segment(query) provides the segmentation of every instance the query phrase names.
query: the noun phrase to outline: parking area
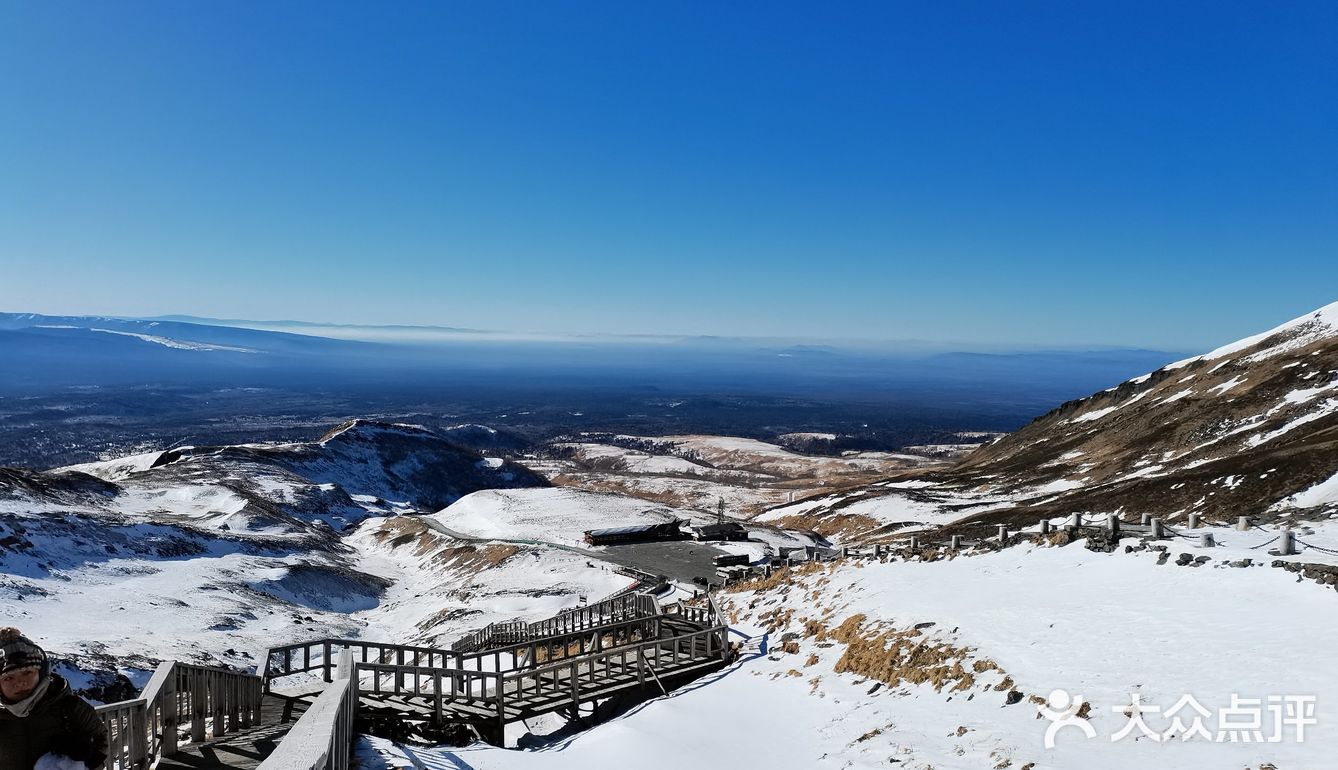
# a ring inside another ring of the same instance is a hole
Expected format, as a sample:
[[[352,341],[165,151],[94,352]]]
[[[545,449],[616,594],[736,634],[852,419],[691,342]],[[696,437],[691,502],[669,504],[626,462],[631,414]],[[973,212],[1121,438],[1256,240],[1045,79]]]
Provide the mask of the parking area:
[[[692,582],[694,578],[713,578],[716,570],[712,560],[718,556],[726,555],[727,552],[705,543],[684,540],[680,541],[650,542],[614,545],[591,551],[604,560],[686,582]]]

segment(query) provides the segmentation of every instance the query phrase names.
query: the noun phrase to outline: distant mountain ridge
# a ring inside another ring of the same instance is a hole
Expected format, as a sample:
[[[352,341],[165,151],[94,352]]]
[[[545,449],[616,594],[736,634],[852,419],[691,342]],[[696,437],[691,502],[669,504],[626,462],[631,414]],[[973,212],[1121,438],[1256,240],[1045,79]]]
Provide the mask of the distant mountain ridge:
[[[182,528],[204,534],[246,538],[250,532],[272,538],[323,539],[372,515],[433,512],[472,492],[484,489],[548,486],[544,479],[525,468],[501,459],[485,457],[424,428],[354,419],[341,425],[315,441],[176,448],[44,471],[0,468],[0,517],[75,513],[126,524],[144,520],[178,523]]]

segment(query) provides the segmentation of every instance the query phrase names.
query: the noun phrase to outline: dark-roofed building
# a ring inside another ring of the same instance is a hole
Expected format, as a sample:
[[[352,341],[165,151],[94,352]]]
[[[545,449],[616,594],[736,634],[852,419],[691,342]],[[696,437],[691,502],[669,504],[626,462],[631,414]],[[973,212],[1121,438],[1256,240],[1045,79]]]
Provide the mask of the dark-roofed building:
[[[740,524],[732,522],[708,524],[696,526],[692,528],[694,539],[701,541],[744,541],[749,539],[747,530]]]
[[[591,545],[604,545],[662,540],[677,540],[683,538],[678,521],[592,530],[585,532],[584,541]]]

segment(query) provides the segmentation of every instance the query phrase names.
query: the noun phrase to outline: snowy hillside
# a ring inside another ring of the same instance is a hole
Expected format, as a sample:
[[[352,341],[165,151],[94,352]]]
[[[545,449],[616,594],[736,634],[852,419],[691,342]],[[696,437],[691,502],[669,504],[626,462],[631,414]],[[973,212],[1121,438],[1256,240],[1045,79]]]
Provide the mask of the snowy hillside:
[[[1049,485],[1052,492],[1068,492],[1036,506],[1043,509],[1116,510],[1184,515],[1190,512],[1226,519],[1241,515],[1309,514],[1301,508],[1318,508],[1338,501],[1323,490],[1338,471],[1338,306],[1338,302],[1269,331],[1166,367],[1080,401],[1067,403],[1012,435],[970,456],[954,475],[958,480],[987,479],[992,486],[1017,491]]]
[[[632,755],[645,770],[675,770],[680,767],[871,768],[1005,768],[1013,770],[1125,770],[1131,767],[1198,768],[1327,768],[1338,736],[1328,705],[1338,701],[1338,671],[1297,640],[1326,638],[1338,632],[1333,587],[1294,579],[1291,573],[1261,564],[1244,537],[1200,563],[1166,562],[1155,549],[1099,554],[1074,543],[1060,548],[1040,543],[977,556],[928,562],[852,560],[798,568],[725,595],[743,658],[728,669],[573,737],[523,753],[484,745],[409,750],[375,738],[364,743],[363,760],[376,766],[490,770],[616,769]],[[1067,693],[1082,717],[1045,739],[1052,722],[1038,710],[1060,703],[1056,693]],[[1126,715],[1137,697],[1146,733]],[[1309,537],[1338,541],[1338,529],[1327,526]]]
[[[772,507],[838,488],[857,488],[897,474],[934,467],[939,463],[927,457],[879,452],[852,452],[841,456],[805,455],[768,442],[737,437],[700,435],[655,437],[603,434],[584,434],[581,441],[561,441],[550,444],[541,458],[527,459],[525,463],[557,485],[592,491],[630,496],[670,507],[713,512],[723,500],[728,514],[745,519]]]
[[[1264,333],[1167,366],[1081,400],[1066,403],[1019,430],[972,453],[949,471],[923,473],[914,492],[886,491],[887,484],[806,498],[766,513],[767,520],[801,523],[830,532],[874,533],[880,524],[908,520],[942,524],[965,518],[964,525],[1006,523],[1018,526],[1069,513],[1151,515],[1181,523],[1193,512],[1206,520],[1233,521],[1244,514],[1259,522],[1320,519],[1338,511],[1338,307],[1336,303]]]
[[[661,523],[679,520],[706,522],[714,519],[698,512],[653,505],[633,497],[560,489],[491,490],[475,493],[440,511],[432,517],[453,530],[472,537],[496,539],[539,540],[569,545],[582,545],[584,531],[601,528]]]
[[[315,442],[179,448],[47,471],[0,468],[0,594],[5,597],[2,623],[30,629],[64,657],[89,671],[141,670],[163,657],[251,665],[249,656],[274,640],[306,638],[314,634],[360,635],[396,595],[403,584],[433,580],[441,589],[466,587],[480,569],[506,570],[506,562],[520,550],[488,551],[488,545],[449,543],[439,536],[416,535],[411,542],[376,536],[389,527],[401,533],[423,528],[395,515],[434,510],[478,489],[545,483],[522,467],[467,451],[420,428],[357,421],[342,425]],[[555,601],[572,603],[578,593],[607,593],[628,582],[605,567],[590,570],[572,556],[537,547],[523,571],[554,568],[555,589],[543,601],[528,601],[533,584],[519,577],[495,585],[501,616],[550,614]],[[394,630],[403,639],[469,631],[466,618],[489,613],[477,606],[448,619],[424,605],[422,613]]]

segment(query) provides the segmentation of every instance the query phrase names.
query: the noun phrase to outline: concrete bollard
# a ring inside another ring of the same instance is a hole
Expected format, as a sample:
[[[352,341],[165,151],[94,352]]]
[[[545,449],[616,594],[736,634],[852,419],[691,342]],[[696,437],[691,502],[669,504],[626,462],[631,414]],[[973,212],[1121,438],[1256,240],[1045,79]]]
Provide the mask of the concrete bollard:
[[[1073,513],[1071,517],[1069,527],[1076,529],[1081,528],[1083,523],[1081,514],[1077,513]]]
[[[1281,538],[1281,543],[1279,547],[1279,555],[1285,556],[1296,555],[1296,550],[1294,533],[1289,529],[1283,532]]]
[[[1190,513],[1188,517],[1188,521],[1187,526],[1188,529],[1197,529],[1199,526],[1199,515],[1196,513]]]
[[[950,542],[950,548],[953,550],[959,550],[961,547],[962,539],[960,535],[952,535]]]
[[[1249,520],[1247,516],[1240,516],[1238,519],[1237,530],[1242,531],[1247,531],[1250,529],[1250,525]]]
[[[1202,533],[1200,536],[1200,547],[1208,548],[1215,547],[1215,541],[1212,533]]]
[[[1150,518],[1151,536],[1155,539],[1159,539],[1164,537],[1164,532],[1162,522],[1160,518]]]
[[[1151,518],[1150,513],[1142,513],[1140,517],[1140,524],[1143,526],[1148,526],[1150,522]]]
[[[1052,529],[1049,519],[1043,519],[1039,522],[1040,534],[1047,535],[1051,533]]]
[[[874,558],[881,558],[883,554],[883,546],[880,544],[875,544],[874,549]]]
[[[910,539],[910,550],[918,550],[920,547],[919,539],[913,535]]]
[[[1108,531],[1112,533],[1118,533],[1119,531],[1120,520],[1117,514],[1108,514],[1107,527]]]
[[[997,533],[998,539],[1001,544],[1005,544],[1008,537],[1008,532],[1007,525],[1001,523],[998,527]]]

